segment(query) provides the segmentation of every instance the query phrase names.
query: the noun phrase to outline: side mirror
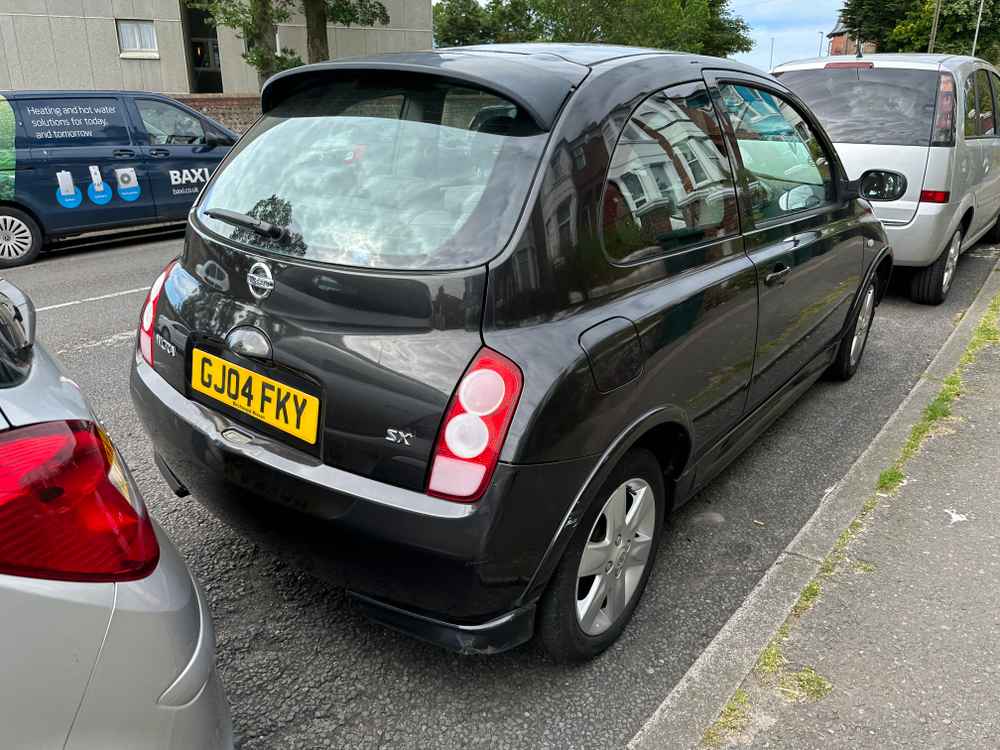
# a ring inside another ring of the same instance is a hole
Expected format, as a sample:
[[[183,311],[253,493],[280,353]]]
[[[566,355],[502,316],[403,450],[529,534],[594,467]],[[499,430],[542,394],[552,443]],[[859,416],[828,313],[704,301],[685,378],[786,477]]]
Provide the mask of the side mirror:
[[[907,191],[907,181],[905,176],[896,172],[884,170],[871,170],[864,173],[859,181],[861,196],[871,201],[877,201],[886,202],[899,200]]]
[[[233,145],[230,139],[214,131],[208,131],[205,135],[205,145],[213,148],[223,146],[228,147]]]
[[[34,343],[36,323],[36,313],[33,301],[16,286],[0,277],[0,305],[6,301],[10,304],[13,317],[19,324],[23,334],[23,349],[29,349]]]

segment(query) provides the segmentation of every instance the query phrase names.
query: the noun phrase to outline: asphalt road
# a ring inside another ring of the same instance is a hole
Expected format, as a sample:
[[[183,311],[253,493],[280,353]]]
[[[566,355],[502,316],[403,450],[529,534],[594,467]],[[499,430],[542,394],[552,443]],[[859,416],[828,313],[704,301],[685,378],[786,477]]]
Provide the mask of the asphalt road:
[[[240,748],[392,747],[397,748],[606,748],[623,746],[676,683],[811,514],[829,487],[839,480],[907,394],[989,274],[999,251],[982,245],[963,256],[949,301],[937,308],[916,306],[894,291],[878,311],[866,356],[858,375],[848,385],[821,382],[718,479],[680,512],[665,540],[645,599],[621,641],[594,663],[571,668],[554,665],[532,644],[502,656],[461,658],[370,624],[349,608],[342,591],[307,576],[281,558],[242,540],[191,499],[176,499],[153,467],[148,441],[132,409],[127,387],[127,366],[144,289],[182,245],[177,238],[144,244],[106,244],[97,250],[61,252],[5,275],[30,293],[39,309],[39,336],[89,396],[133,470],[153,514],[168,531],[207,591],[217,630],[220,669],[232,706]]]

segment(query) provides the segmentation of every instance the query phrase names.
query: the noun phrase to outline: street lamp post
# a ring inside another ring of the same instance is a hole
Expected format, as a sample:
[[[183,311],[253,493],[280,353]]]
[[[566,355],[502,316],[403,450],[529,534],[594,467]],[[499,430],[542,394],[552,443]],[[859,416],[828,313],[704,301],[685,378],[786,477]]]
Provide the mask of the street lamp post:
[[[975,57],[982,18],[985,0],[981,0],[979,10],[971,54]]]

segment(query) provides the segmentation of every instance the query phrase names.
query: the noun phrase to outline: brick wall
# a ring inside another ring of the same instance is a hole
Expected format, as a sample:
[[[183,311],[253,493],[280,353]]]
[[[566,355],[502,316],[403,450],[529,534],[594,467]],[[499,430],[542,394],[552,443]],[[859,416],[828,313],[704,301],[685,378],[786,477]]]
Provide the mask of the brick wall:
[[[241,96],[222,94],[192,94],[190,95],[172,95],[175,99],[219,122],[240,134],[246,131],[260,115],[260,101],[258,96]]]

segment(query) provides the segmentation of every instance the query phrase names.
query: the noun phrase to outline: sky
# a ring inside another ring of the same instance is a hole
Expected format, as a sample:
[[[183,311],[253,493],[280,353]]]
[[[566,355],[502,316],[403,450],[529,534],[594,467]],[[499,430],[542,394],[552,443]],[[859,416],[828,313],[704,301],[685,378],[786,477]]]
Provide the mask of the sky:
[[[835,26],[843,0],[731,0],[730,5],[734,13],[743,17],[751,26],[755,47],[750,53],[741,53],[732,57],[763,70],[770,70],[771,39],[774,38],[774,66],[792,60],[817,56],[820,48],[819,32],[823,31],[823,54],[826,54],[828,43],[826,36]]]

